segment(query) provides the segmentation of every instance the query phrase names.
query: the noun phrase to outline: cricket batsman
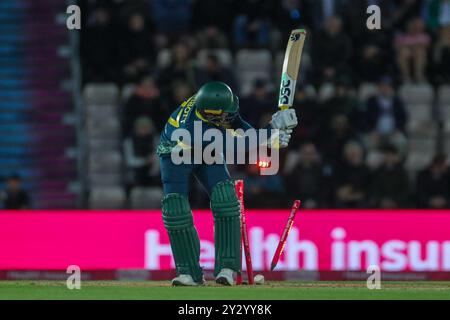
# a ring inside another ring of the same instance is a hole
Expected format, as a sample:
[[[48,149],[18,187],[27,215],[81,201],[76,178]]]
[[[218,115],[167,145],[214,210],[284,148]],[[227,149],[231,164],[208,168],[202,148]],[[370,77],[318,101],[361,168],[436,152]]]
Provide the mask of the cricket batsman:
[[[231,179],[225,161],[221,164],[174,164],[171,155],[174,148],[184,148],[189,147],[178,141],[172,141],[171,136],[174,130],[181,128],[185,129],[194,134],[194,122],[201,121],[203,127],[218,129],[225,134],[227,129],[242,129],[246,131],[252,127],[242,119],[239,113],[239,99],[225,83],[219,82],[209,82],[202,86],[198,92],[180,105],[170,116],[161,135],[161,139],[157,151],[160,161],[161,172],[164,194],[162,201],[162,218],[169,237],[172,251],[176,267],[177,275],[172,281],[173,286],[197,286],[205,284],[202,268],[199,263],[200,253],[200,240],[193,222],[193,217],[188,198],[190,178],[192,174],[201,184],[209,195],[211,208],[214,219],[215,263],[214,275],[217,283],[223,285],[232,286],[235,282],[234,277],[236,273],[241,271],[240,254],[240,207],[235,190],[234,183]],[[266,129],[278,132],[277,147],[286,149],[291,137],[292,129],[296,127],[298,123],[294,110],[286,109],[275,113]]]

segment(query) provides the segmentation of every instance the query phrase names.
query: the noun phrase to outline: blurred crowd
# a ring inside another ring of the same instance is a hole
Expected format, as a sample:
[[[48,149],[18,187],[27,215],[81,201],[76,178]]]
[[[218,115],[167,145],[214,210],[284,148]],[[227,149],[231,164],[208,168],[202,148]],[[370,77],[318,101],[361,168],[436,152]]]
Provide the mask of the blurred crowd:
[[[293,28],[306,27],[308,33],[300,81],[295,96],[295,105],[300,122],[289,150],[282,154],[283,167],[280,176],[260,177],[256,165],[233,168],[234,176],[246,178],[246,203],[252,207],[268,207],[285,206],[294,198],[301,198],[306,208],[409,208],[450,208],[450,175],[446,155],[438,153],[425,169],[412,174],[404,168],[408,150],[408,107],[398,93],[398,85],[410,83],[429,83],[436,86],[450,82],[450,1],[444,0],[164,0],[105,1],[85,0],[79,2],[84,17],[81,38],[81,58],[84,83],[112,82],[120,86],[135,84],[134,88],[122,106],[123,151],[127,167],[127,186],[160,186],[158,160],[154,153],[159,134],[172,110],[207,81],[218,80],[225,82],[241,97],[241,110],[243,117],[256,127],[266,124],[277,105],[277,80],[281,71],[274,67],[271,78],[255,77],[247,91],[233,64],[223,64],[221,58],[213,49],[225,50],[233,56],[242,49],[267,49],[274,56],[284,51],[288,35]],[[367,30],[367,6],[380,5],[382,16],[381,30]],[[378,89],[362,101],[355,92],[362,83],[374,83]],[[194,206],[208,207],[207,199],[200,191],[192,194]],[[199,64],[198,53],[206,49],[211,50]],[[319,97],[318,91],[332,87],[329,95]]]
[[[22,184],[22,180],[20,176],[16,174],[12,174],[11,176],[7,177],[5,190],[0,190],[0,204],[3,210],[23,210],[32,208],[30,196],[27,191],[23,188]]]

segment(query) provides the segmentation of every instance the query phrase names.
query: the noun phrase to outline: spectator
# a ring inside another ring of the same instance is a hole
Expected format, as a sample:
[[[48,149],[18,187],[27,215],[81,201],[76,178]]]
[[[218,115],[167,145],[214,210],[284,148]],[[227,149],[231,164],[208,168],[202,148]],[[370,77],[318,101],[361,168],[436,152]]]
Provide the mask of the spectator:
[[[169,104],[172,109],[184,102],[186,99],[190,97],[194,94],[194,90],[185,82],[180,81],[174,83],[171,90],[171,95],[169,99]]]
[[[316,147],[313,143],[306,142],[297,150],[298,161],[294,168],[288,172],[286,172],[284,177],[287,193],[290,198],[298,198],[302,199],[302,206],[306,208],[319,208],[323,206],[325,182],[324,170],[319,158],[319,156]]]
[[[256,208],[270,208],[282,206],[284,190],[283,182],[280,175],[260,175],[259,167],[256,165],[248,165],[247,167],[245,181],[245,188],[246,204],[251,207]]]
[[[408,196],[409,198],[409,185],[408,176],[402,164],[398,150],[392,145],[388,145],[383,148],[383,161],[381,167],[376,170],[372,176],[371,197],[372,206],[385,209],[404,208],[409,205]]]
[[[331,130],[326,131],[324,130],[322,131],[321,140],[322,153],[327,161],[335,165],[340,165],[342,162],[342,158],[344,147],[348,142],[357,139],[350,124],[348,117],[343,114],[337,114],[331,120]]]
[[[256,79],[254,83],[253,88],[250,94],[247,98],[243,98],[240,104],[241,108],[241,112],[244,118],[251,124],[256,127],[259,122],[260,122],[260,118],[263,113],[271,112],[277,104],[276,98],[270,90],[269,85],[267,81],[263,79]]]
[[[226,36],[215,26],[209,26],[201,30],[197,34],[197,39],[199,48],[208,48],[206,49],[226,48],[228,44]]]
[[[160,91],[156,85],[152,76],[144,76],[132,95],[125,104],[123,119],[124,136],[131,134],[134,123],[138,117],[145,116],[153,120],[153,122],[157,124],[157,129],[160,130],[164,124],[168,117],[168,115],[160,96]]]
[[[84,82],[107,82],[116,80],[116,74],[117,70],[115,32],[111,19],[111,13],[107,7],[97,7],[94,11],[86,26],[82,31],[81,52],[81,60],[83,68],[83,72]]]
[[[352,55],[352,44],[350,38],[343,31],[341,19],[334,16],[327,19],[324,28],[317,36],[313,48],[313,57],[316,67],[316,82],[321,83],[327,81],[334,81],[337,74],[348,71],[350,59]]]
[[[423,11],[425,12],[426,20],[428,26],[431,30],[435,31],[439,29],[440,27],[444,27],[450,25],[450,2],[447,0],[429,0],[424,2],[423,7]]]
[[[298,113],[297,117],[301,120],[301,124],[293,131],[293,138],[291,141],[293,147],[299,147],[295,144],[306,140],[313,141],[317,141],[321,128],[320,122],[321,114],[319,111],[312,86],[308,87],[302,85],[298,85],[294,98],[294,106]]]
[[[436,44],[434,48],[434,59],[435,71],[436,79],[438,83],[450,83],[450,24],[441,29],[439,33],[439,37]],[[450,2],[449,5],[450,8]]]
[[[193,25],[196,30],[201,30],[206,27],[217,26],[221,31],[226,32],[231,31],[232,23],[232,19],[230,19],[234,14],[233,10],[235,0],[223,0],[219,1],[203,0],[196,0],[193,4]]]
[[[383,15],[382,22],[382,28],[390,32],[403,27],[411,18],[419,15],[421,10],[421,1],[415,0],[391,1],[393,0],[378,0],[378,3],[381,9]]]
[[[153,14],[153,19],[155,22],[157,30],[162,33],[174,35],[181,32],[187,30],[192,18],[192,1],[188,0],[150,0],[151,6],[151,11]]]
[[[169,90],[170,90],[172,84],[180,81],[187,82],[190,87],[196,88],[198,84],[196,83],[197,73],[197,69],[194,62],[191,57],[190,49],[186,43],[179,42],[173,46],[171,52],[171,62],[169,65],[159,72],[159,83],[163,90],[165,94],[170,94]]]
[[[368,181],[370,181],[370,173],[368,168],[364,163],[364,151],[360,144],[356,142],[348,142],[344,148],[344,162],[336,171],[336,206],[340,208],[363,208],[367,206],[368,190]]]
[[[237,15],[235,19],[233,28],[235,47],[253,46],[251,47],[260,46],[267,46],[269,43],[269,19],[270,9],[269,2],[264,0],[241,0],[237,2]]]
[[[385,143],[394,144],[398,149],[402,155],[405,153],[406,145],[405,129],[407,121],[407,116],[403,100],[397,96],[390,77],[383,77],[379,83],[377,95],[368,98],[365,115],[367,130],[369,132],[368,141],[368,145],[369,149],[374,149],[381,146]]]
[[[344,115],[353,125],[354,123],[356,128],[359,122],[361,107],[357,98],[351,94],[351,79],[345,75],[341,75],[336,78],[334,89],[334,95],[320,106],[321,118],[324,123],[324,128],[329,127],[332,122],[331,120],[338,115]]]
[[[374,44],[368,44],[361,50],[361,54],[358,58],[356,66],[355,65],[358,76],[358,80],[360,83],[365,82],[375,83],[385,74],[390,71],[389,61],[386,56],[384,48],[379,47]]]
[[[210,81],[221,81],[229,85],[233,92],[237,92],[237,85],[234,76],[233,71],[229,68],[225,67],[221,65],[218,57],[213,54],[209,54],[207,58],[205,67],[198,72],[197,81],[198,84],[203,84]]]
[[[147,73],[151,66],[154,59],[152,38],[150,37],[151,31],[145,18],[141,13],[134,13],[128,18],[126,30],[122,36],[120,48],[121,62],[123,66],[123,74],[124,78],[123,81],[128,82],[136,82],[142,74]]]
[[[30,209],[31,206],[29,194],[22,187],[22,180],[18,175],[14,174],[9,177],[6,182],[6,190],[0,193],[0,198],[3,204],[3,208],[6,210],[21,210]]]
[[[418,203],[419,207],[423,208],[442,209],[450,207],[450,174],[447,162],[447,157],[441,154],[435,156],[429,167],[419,173],[417,178],[416,187]]]
[[[425,72],[427,65],[427,51],[430,46],[431,40],[430,36],[426,33],[424,20],[417,18],[413,18],[408,24],[406,33],[401,33],[395,37],[395,46],[397,54],[397,63],[401,72],[403,82],[408,83],[412,82],[413,80],[421,83],[426,81]]]
[[[319,30],[327,20],[333,17],[343,16],[347,11],[348,7],[345,0],[306,0],[309,14],[308,15],[304,14],[306,20],[310,20],[312,24],[311,26],[315,31],[319,31]]]
[[[130,185],[147,186],[159,185],[160,181],[159,172],[159,161],[155,153],[158,137],[154,124],[148,117],[139,117],[134,124],[134,130],[131,136],[127,137],[124,141],[124,153],[128,174],[128,181]]]

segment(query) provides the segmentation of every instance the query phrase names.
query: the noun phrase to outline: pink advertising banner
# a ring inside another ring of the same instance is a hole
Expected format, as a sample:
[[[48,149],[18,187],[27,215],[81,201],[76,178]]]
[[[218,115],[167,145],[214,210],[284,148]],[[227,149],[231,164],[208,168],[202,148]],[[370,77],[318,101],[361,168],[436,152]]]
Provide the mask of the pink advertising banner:
[[[174,268],[170,247],[159,211],[35,211],[24,213],[3,211],[0,215],[0,270],[64,270],[70,265],[77,265],[83,270],[128,269],[141,269],[162,270]],[[299,211],[277,270],[319,270],[323,271],[364,270],[371,265],[378,265],[382,270],[395,272],[412,271],[450,271],[450,211],[358,211],[329,210],[325,211]],[[254,270],[267,270],[288,216],[288,210],[274,210],[262,211],[248,210],[247,219]],[[214,262],[213,221],[210,211],[196,211],[193,216],[201,239],[201,265],[207,269],[212,269]]]

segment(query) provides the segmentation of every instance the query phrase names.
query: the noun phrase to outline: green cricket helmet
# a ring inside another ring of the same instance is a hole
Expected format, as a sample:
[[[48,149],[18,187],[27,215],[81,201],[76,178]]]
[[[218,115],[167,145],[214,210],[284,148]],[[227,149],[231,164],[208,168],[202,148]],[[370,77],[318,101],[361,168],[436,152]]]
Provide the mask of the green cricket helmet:
[[[239,108],[239,101],[238,96],[234,95],[230,87],[224,83],[216,81],[217,82],[209,82],[202,86],[196,95],[195,101],[196,107],[199,112],[204,119],[213,124],[219,126],[228,127],[234,119],[238,116]]]

